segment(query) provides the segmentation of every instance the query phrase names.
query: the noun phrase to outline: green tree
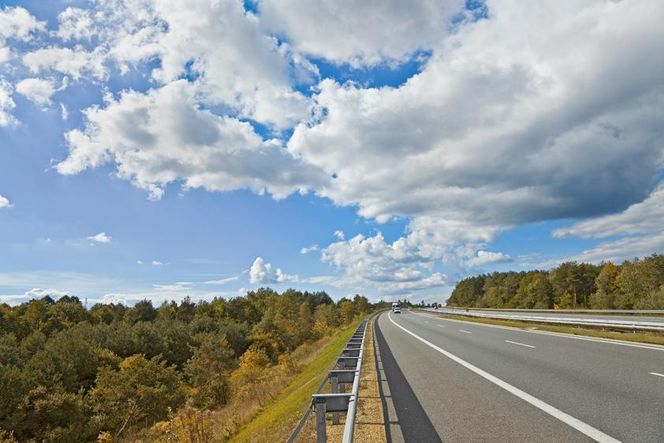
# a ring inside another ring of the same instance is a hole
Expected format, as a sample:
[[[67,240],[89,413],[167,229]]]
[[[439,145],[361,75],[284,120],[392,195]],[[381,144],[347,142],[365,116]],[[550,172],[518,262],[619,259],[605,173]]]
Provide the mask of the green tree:
[[[618,267],[611,262],[608,262],[603,264],[595,282],[596,291],[590,296],[590,306],[594,309],[613,309],[615,306],[615,299],[619,291],[618,280],[619,271]]]
[[[134,355],[123,360],[120,364],[118,369],[107,367],[101,369],[94,388],[91,392],[91,401],[94,413],[93,419],[100,431],[109,431],[116,437],[122,434],[127,428],[139,423],[146,423],[150,425],[159,420],[165,419],[170,409],[175,409],[183,403],[184,399],[180,378],[175,368],[167,365],[157,357],[147,359],[141,355]]]
[[[196,408],[211,409],[227,403],[231,393],[227,376],[230,371],[236,364],[234,353],[225,337],[209,334],[202,337],[200,345],[185,367],[185,372],[191,384],[194,388],[191,392],[192,403]]]

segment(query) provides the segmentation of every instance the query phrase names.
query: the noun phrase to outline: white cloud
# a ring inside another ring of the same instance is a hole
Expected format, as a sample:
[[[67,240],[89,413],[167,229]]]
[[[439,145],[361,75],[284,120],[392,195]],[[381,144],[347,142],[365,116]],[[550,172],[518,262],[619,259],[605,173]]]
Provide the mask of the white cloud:
[[[631,205],[623,212],[595,218],[576,223],[569,227],[555,230],[552,236],[559,238],[572,236],[588,238],[599,238],[620,235],[627,235],[657,233],[664,232],[664,185],[660,185],[642,202]]]
[[[117,280],[100,275],[71,272],[63,272],[40,270],[33,270],[22,272],[0,272],[0,293],[19,295],[23,296],[33,288],[67,288],[67,292],[75,294],[96,294],[103,293],[111,287],[118,287],[121,283]]]
[[[103,48],[99,47],[92,51],[86,51],[83,47],[79,46],[73,48],[50,46],[52,47],[41,48],[23,55],[22,60],[23,64],[34,74],[47,71],[52,71],[71,76],[74,80],[78,80],[84,77],[99,80],[105,79],[107,75],[107,70],[104,64],[105,55]]]
[[[70,295],[70,293],[66,291],[62,291],[54,289],[33,288],[25,293],[24,295],[29,298],[39,299],[48,296],[56,300],[63,296]]]
[[[87,239],[93,242],[97,243],[106,244],[111,242],[112,238],[112,237],[108,236],[105,232],[101,232],[97,234],[96,235],[87,237]]]
[[[159,37],[161,68],[153,74],[156,79],[163,82],[173,81],[182,74],[188,61],[193,61],[190,70],[201,73],[201,88],[208,103],[230,106],[244,116],[278,127],[287,127],[308,116],[310,111],[309,102],[303,95],[292,88],[295,79],[303,75],[300,71],[308,69],[294,59],[286,46],[279,46],[276,40],[264,34],[256,17],[245,13],[242,2],[230,0],[207,2],[184,3],[178,0],[156,2],[156,14],[171,26]]]
[[[234,281],[235,281],[239,280],[237,276],[234,276],[230,277],[224,278],[216,280],[206,281],[205,280],[204,284],[213,285],[225,285]]]
[[[165,264],[162,262],[157,260],[153,260],[152,263],[153,266],[162,266]]]
[[[142,265],[145,263],[141,260],[137,260],[136,264],[137,263],[138,265]]]
[[[508,255],[501,252],[493,252],[489,251],[479,250],[476,255],[476,256],[466,261],[468,265],[474,267],[479,267],[488,265],[493,264],[503,263],[511,261],[511,257]]]
[[[68,158],[56,166],[61,174],[75,174],[87,168],[114,161],[120,177],[130,180],[137,186],[148,191],[152,199],[159,199],[163,194],[165,186],[174,181],[182,181],[185,188],[204,188],[211,191],[227,191],[246,188],[260,194],[267,192],[278,198],[283,198],[295,191],[304,192],[309,188],[319,185],[327,178],[316,169],[307,166],[273,141],[263,141],[254,131],[250,124],[228,117],[220,117],[207,110],[199,109],[195,99],[195,87],[181,79],[145,94],[131,91],[123,92],[118,100],[109,97],[105,108],[92,107],[83,112],[87,121],[85,131],[74,130],[65,134],[70,150]]]
[[[37,21],[25,8],[6,6],[0,10],[0,65],[9,62],[14,56],[14,50],[6,46],[8,40],[16,40],[26,42],[32,40],[34,32],[45,30],[45,23]],[[0,127],[2,126],[3,112],[2,105],[0,99]]]
[[[271,263],[266,263],[262,257],[257,257],[253,263],[249,271],[249,279],[251,284],[269,284],[276,283],[297,282],[299,279],[297,275],[293,275],[285,274],[279,267],[273,272]]]
[[[642,236],[630,236],[616,240],[604,242],[590,249],[582,251],[582,253],[558,261],[565,261],[574,260],[582,262],[589,262],[598,263],[604,261],[612,261],[617,262],[630,259],[639,258],[664,251],[664,232],[659,232],[654,234]]]
[[[585,7],[566,2],[540,3],[524,9],[518,2],[489,3],[491,18],[467,25],[439,45],[423,71],[398,88],[366,88],[324,80],[315,98],[322,117],[297,127],[288,148],[337,178],[319,192],[341,205],[358,204],[360,215],[384,221],[393,216],[432,216],[447,220],[504,225],[562,217],[574,217],[615,211],[644,198],[657,181],[657,172],[662,168],[661,122],[663,118],[664,59],[651,56],[664,51],[664,30],[656,19],[653,8],[664,14],[664,4],[655,6],[649,1],[625,3],[588,2]]]
[[[63,121],[65,121],[67,120],[69,115],[68,108],[62,103],[60,103],[61,115]]]
[[[96,2],[94,12],[70,7],[60,15],[61,27],[59,31],[63,38],[94,38],[99,41],[98,50],[94,52],[108,63],[115,62],[123,73],[143,62],[159,59],[159,68],[152,71],[152,77],[159,84],[166,84],[183,77],[198,77],[199,98],[207,107],[216,106],[226,108],[244,118],[250,118],[278,128],[290,127],[310,114],[310,101],[293,87],[296,82],[311,81],[316,75],[315,68],[300,55],[292,52],[288,46],[265,34],[257,18],[251,14],[245,14],[242,2],[232,0],[184,2],[177,0],[107,0]],[[100,64],[98,78],[106,72]]]
[[[1,195],[0,196],[0,209],[5,208],[11,207],[12,205],[10,201],[5,197]]]
[[[354,66],[378,64],[387,61],[401,61],[414,52],[431,48],[446,36],[451,26],[451,16],[461,11],[464,2],[458,0],[437,0],[422,2],[406,2],[399,0],[354,1],[350,0],[327,1],[321,0],[264,0],[259,3],[260,18],[266,26],[289,38],[296,50],[318,57],[323,57],[338,63],[349,63]]]
[[[333,235],[334,237],[339,240],[343,240],[345,239],[345,235],[343,231],[339,230],[338,230],[333,233]]]
[[[499,230],[528,222],[568,217],[575,218],[615,212],[644,199],[655,186],[664,163],[661,126],[664,115],[664,59],[651,57],[656,53],[664,53],[664,30],[655,17],[664,13],[664,6],[647,1],[619,2],[588,1],[582,5],[572,2],[541,2],[525,8],[517,2],[488,2],[490,18],[465,25],[437,45],[423,70],[400,87],[367,88],[325,80],[318,85],[316,118],[298,126],[289,142],[289,150],[335,178],[317,192],[341,205],[357,205],[360,215],[383,223],[396,216],[410,217],[408,232],[399,241],[413,249],[413,256],[463,265],[504,258],[481,253]],[[394,260],[355,257],[336,264],[355,280],[394,274]],[[342,249],[354,257],[354,247],[342,244]],[[390,257],[389,249],[378,257]],[[362,242],[381,243],[372,238]]]
[[[314,252],[319,250],[319,245],[317,244],[315,244],[308,247],[305,247],[301,248],[300,253],[304,255],[309,253]]]
[[[64,40],[90,40],[96,32],[91,14],[88,10],[72,7],[68,7],[58,14],[59,27],[57,31],[57,36]]]
[[[51,105],[51,96],[57,91],[53,80],[49,79],[33,78],[27,78],[20,81],[16,84],[16,91],[43,108],[47,107]]]
[[[617,238],[602,242],[592,248],[571,257],[566,257],[565,260],[573,260],[593,262],[600,262],[606,260],[617,261],[645,256],[655,253],[661,253],[664,249],[664,198],[664,185],[659,185],[644,201],[632,205],[622,212],[614,214],[593,218],[576,223],[569,227],[557,229],[552,233],[555,238],[571,237],[592,238],[604,238],[617,237]]]
[[[24,8],[20,7],[15,7],[5,6],[0,12],[0,46],[4,39],[12,38],[24,41],[31,40],[33,32],[40,31],[45,29],[45,23],[39,21]]]
[[[405,291],[430,288],[444,285],[447,279],[442,273],[433,271],[434,262],[438,257],[430,256],[428,251],[421,247],[415,235],[401,238],[390,244],[385,241],[383,235],[379,233],[373,237],[358,235],[346,241],[339,241],[331,244],[322,251],[322,260],[343,271],[343,278],[338,280],[341,286],[374,287],[385,292]]]
[[[15,108],[15,103],[12,98],[13,86],[7,81],[4,78],[0,77],[0,128],[13,125],[17,123],[17,121],[10,112]]]

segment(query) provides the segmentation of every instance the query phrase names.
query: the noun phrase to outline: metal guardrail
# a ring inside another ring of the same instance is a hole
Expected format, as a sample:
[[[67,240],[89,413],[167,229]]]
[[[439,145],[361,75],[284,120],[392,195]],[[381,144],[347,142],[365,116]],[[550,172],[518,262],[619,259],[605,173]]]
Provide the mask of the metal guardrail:
[[[304,416],[289,438],[288,443],[294,442],[307,419],[310,411],[316,412],[316,425],[317,443],[323,443],[327,442],[326,421],[326,413],[332,413],[332,424],[339,424],[339,417],[340,413],[346,412],[342,443],[353,443],[353,437],[362,361],[368,318],[363,320],[349,340],[339,356],[333,369],[329,371],[316,393],[312,395],[312,407]],[[318,393],[329,380],[331,387],[331,393]],[[352,385],[350,392],[345,392],[346,385]]]
[[[489,308],[465,307],[447,306],[439,309],[474,311],[503,312],[518,312],[541,313],[574,314],[585,313],[590,314],[613,315],[649,315],[664,316],[664,310],[647,310],[625,309],[538,309],[516,308]]]
[[[527,321],[533,322],[574,325],[637,330],[664,331],[664,322],[638,321],[618,319],[594,318],[590,316],[576,318],[566,317],[543,316],[520,314],[514,314],[500,313],[495,311],[482,311],[461,309],[445,308],[440,309],[426,309],[430,312],[443,313],[473,317]]]

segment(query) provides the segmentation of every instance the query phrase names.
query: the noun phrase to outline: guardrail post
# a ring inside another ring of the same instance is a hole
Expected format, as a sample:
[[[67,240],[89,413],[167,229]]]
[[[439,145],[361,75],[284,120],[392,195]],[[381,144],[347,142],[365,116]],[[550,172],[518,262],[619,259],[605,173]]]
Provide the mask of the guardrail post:
[[[316,427],[317,443],[326,443],[326,422],[325,418],[326,414],[326,406],[325,399],[320,399],[318,398],[314,400],[314,406],[316,417]]]
[[[338,377],[333,375],[330,379],[331,383],[331,392],[333,393],[337,393],[339,392],[339,388]],[[335,411],[332,415],[332,424],[339,424],[339,413]]]

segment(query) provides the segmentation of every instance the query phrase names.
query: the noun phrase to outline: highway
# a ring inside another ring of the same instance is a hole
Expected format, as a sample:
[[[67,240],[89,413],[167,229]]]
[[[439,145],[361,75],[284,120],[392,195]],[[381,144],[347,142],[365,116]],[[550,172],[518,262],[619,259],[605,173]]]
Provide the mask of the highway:
[[[382,383],[390,440],[412,442],[458,441],[553,442],[597,441],[664,442],[664,346],[630,344],[477,324],[440,318],[426,313],[405,311],[401,314],[383,313],[376,324],[376,336],[383,376],[387,382]]]

